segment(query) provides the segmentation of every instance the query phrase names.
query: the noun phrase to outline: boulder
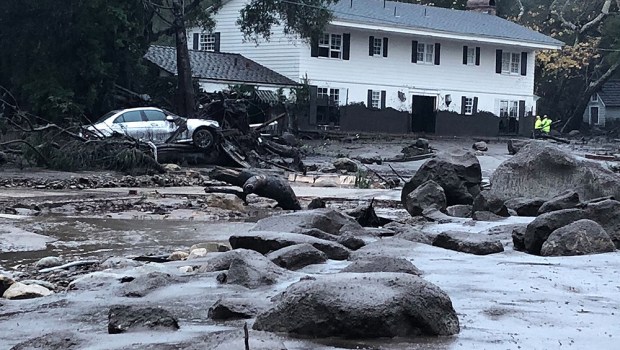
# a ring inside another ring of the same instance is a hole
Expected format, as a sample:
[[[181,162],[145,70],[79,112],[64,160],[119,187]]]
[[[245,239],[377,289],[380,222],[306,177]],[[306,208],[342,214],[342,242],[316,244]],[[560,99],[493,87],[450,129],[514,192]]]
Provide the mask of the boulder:
[[[122,257],[111,257],[100,263],[99,267],[103,269],[126,269],[126,268],[142,266],[144,264],[133,259],[129,259]]]
[[[616,248],[620,249],[620,202],[616,200],[607,199],[605,200],[588,203],[585,209],[587,216],[586,218],[594,221],[600,224],[610,237],[615,244]]]
[[[483,151],[484,152],[488,151],[488,147],[487,143],[483,141],[478,141],[480,142],[476,142],[472,145],[472,149],[479,151]]]
[[[430,148],[428,140],[423,138],[418,138],[414,143],[408,146],[404,147],[401,151],[404,158],[408,158],[431,153],[432,151]]]
[[[490,212],[500,216],[506,217],[510,216],[504,200],[500,198],[490,191],[482,191],[475,197],[472,208],[472,212],[485,211]]]
[[[286,232],[253,231],[247,233],[232,235],[229,239],[231,246],[235,249],[240,248],[251,249],[263,254],[278,250],[285,247],[298,244],[307,243],[311,245],[315,248],[325,253],[329,259],[340,260],[347,259],[350,251],[339,243],[320,239],[306,235]]]
[[[127,305],[115,306],[111,308],[108,314],[108,334],[116,334],[134,331],[141,331],[147,329],[154,329],[175,331],[179,329],[178,321],[168,310],[160,308],[139,308]]]
[[[356,250],[366,245],[365,241],[362,239],[349,234],[343,234],[345,235],[338,236],[336,240],[336,242],[341,244],[345,247],[352,250]]]
[[[482,178],[481,170],[479,161],[473,153],[469,152],[459,155],[443,153],[438,156],[425,162],[411,179],[405,184],[401,193],[401,202],[405,205],[408,194],[427,181],[432,180],[439,184],[444,190],[447,200],[447,205],[464,204],[472,204],[473,200],[479,191]]]
[[[446,210],[446,196],[442,187],[434,181],[429,180],[419,186],[408,194],[404,203],[406,210],[413,216],[420,216],[425,209],[433,207],[441,211]]]
[[[212,306],[208,309],[208,317],[214,320],[225,320],[223,321],[234,319],[246,319],[253,318],[260,311],[256,304],[256,300],[252,298],[221,298]]]
[[[296,270],[309,265],[323,263],[328,259],[327,255],[321,251],[315,248],[311,244],[306,243],[288,246],[268,254],[267,258],[280,267],[292,270]]]
[[[435,235],[422,231],[421,226],[416,226],[408,224],[404,224],[399,222],[393,222],[383,227],[391,230],[395,232],[395,238],[403,239],[405,240],[427,244],[431,245],[433,240]]]
[[[472,215],[472,205],[466,205],[460,204],[462,205],[455,205],[447,207],[446,210],[447,215],[455,217],[464,218],[470,218]]]
[[[19,282],[15,282],[8,287],[4,292],[2,296],[6,299],[16,300],[37,298],[47,296],[53,294],[53,292],[46,288],[36,284],[27,285]]]
[[[180,166],[176,164],[168,163],[170,164],[164,164],[163,167],[167,172],[175,172],[180,171],[182,170]]]
[[[280,277],[286,275],[286,271],[275,264],[263,256],[258,256],[254,257],[240,257],[234,258],[230,264],[226,278],[226,283],[240,285],[252,289],[267,285],[272,285],[276,283]]]
[[[419,247],[419,243],[397,238],[392,238],[390,239],[382,239],[368,244],[362,248],[351,253],[349,260],[353,261],[361,259],[366,260],[377,257],[394,257],[401,258],[411,256],[415,248]]]
[[[272,332],[283,332],[315,337],[372,338],[385,337],[429,335],[453,335],[459,332],[459,320],[448,295],[437,286],[419,277],[402,273],[341,273],[302,280],[288,287],[276,300],[275,307],[258,315],[253,326],[254,329]]]
[[[1,275],[0,273],[0,295],[3,295],[6,290],[13,284],[16,282],[11,278],[9,276]]]
[[[58,257],[57,257],[49,256],[51,257],[46,257],[39,260],[35,263],[35,267],[39,269],[41,269],[59,266],[64,264],[64,260]]]
[[[466,253],[478,255],[486,255],[505,251],[502,244],[499,240],[480,234],[463,232],[447,231],[439,234],[433,242],[434,246]]]
[[[586,200],[608,196],[620,197],[620,176],[605,168],[596,162],[580,159],[564,150],[547,142],[537,141],[532,141],[513,157],[503,162],[492,175],[490,179],[493,193],[501,199],[506,200],[519,197],[533,197],[551,198],[560,194],[568,188],[577,192],[581,200]]]
[[[528,198],[520,197],[507,200],[504,204],[509,209],[515,211],[518,216],[537,216],[540,208],[545,201],[545,199],[539,198]]]
[[[508,140],[507,145],[508,152],[510,155],[514,155],[530,142],[529,140],[515,139],[512,139]]]
[[[206,203],[208,207],[218,208],[238,212],[245,212],[246,206],[242,199],[236,195],[232,194],[208,194],[206,197]]]
[[[333,162],[333,166],[337,169],[335,170],[340,170],[348,172],[357,172],[359,168],[358,163],[355,161],[351,159],[347,158],[338,158]]]
[[[500,216],[488,211],[477,211],[473,213],[472,218],[477,221],[483,221],[492,222],[504,220],[506,219],[506,217]]]
[[[129,276],[125,278],[121,279],[122,285],[121,292],[123,296],[130,297],[143,297],[155,290],[171,284],[180,282],[179,278],[170,274],[162,272],[153,271],[145,274],[140,274],[134,277]]]
[[[198,249],[202,248],[206,249],[207,253],[216,252],[225,252],[230,250],[229,246],[223,243],[217,242],[202,242],[204,243],[200,243],[192,245],[189,250],[190,252],[194,250],[194,249]]]
[[[549,212],[558,210],[575,208],[579,206],[581,202],[578,193],[572,190],[568,190],[562,193],[543,203],[539,209],[538,214],[543,214]]]
[[[353,218],[332,209],[316,209],[314,210],[301,211],[265,218],[258,221],[252,231],[276,231],[283,232],[302,233],[307,230],[315,228],[330,234],[337,235],[349,231],[361,230],[362,226]]]
[[[263,255],[256,251],[247,249],[235,249],[230,251],[222,253],[216,253],[210,254],[206,261],[198,268],[198,272],[210,272],[228,270],[233,260],[238,258],[243,259],[249,260],[254,259],[264,259]]]
[[[524,236],[524,244],[525,250],[529,253],[539,255],[543,244],[552,232],[575,221],[587,218],[587,213],[582,209],[563,209],[565,210],[554,211],[540,215],[527,226]]]
[[[353,159],[357,160],[363,164],[371,164],[376,163],[374,164],[381,165],[382,163],[382,158],[380,154],[376,152],[371,152],[367,153],[364,153],[357,156]]]
[[[57,331],[26,340],[10,348],[10,350],[33,350],[37,349],[54,350],[78,350],[87,348],[84,343],[85,342],[82,336],[71,332]]]
[[[520,227],[513,229],[512,234],[513,245],[515,250],[520,251],[524,251],[526,250],[525,246],[524,237],[526,229],[526,227]]]
[[[310,210],[322,208],[326,208],[326,202],[321,198],[313,198],[309,204],[308,205],[308,210]]]
[[[432,222],[436,222],[441,224],[446,223],[459,222],[463,222],[463,218],[458,218],[452,217],[442,212],[435,208],[431,207],[432,208],[427,208],[422,212],[422,216],[427,220]]]
[[[47,281],[35,279],[28,279],[26,280],[20,280],[20,284],[21,283],[28,285],[38,285],[46,288],[52,291],[54,291],[57,287],[55,284]]]
[[[391,257],[382,256],[384,257],[376,257],[356,260],[346,267],[340,272],[357,273],[382,272],[391,272],[412,274],[418,276],[422,275],[422,272],[409,261],[403,258]]]
[[[586,219],[582,219],[555,230],[549,236],[543,244],[540,252],[542,256],[565,256],[582,255],[611,252],[615,251],[616,247],[609,236],[599,224],[591,220]]]

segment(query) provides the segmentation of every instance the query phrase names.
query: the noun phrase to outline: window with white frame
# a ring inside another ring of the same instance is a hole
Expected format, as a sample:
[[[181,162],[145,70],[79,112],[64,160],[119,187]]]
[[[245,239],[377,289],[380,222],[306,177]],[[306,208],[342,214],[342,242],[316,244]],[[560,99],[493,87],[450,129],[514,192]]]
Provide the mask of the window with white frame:
[[[598,101],[598,97],[596,93],[591,96],[591,100],[592,102],[596,102]]]
[[[475,47],[468,47],[467,50],[467,64],[470,65],[474,65],[475,63],[476,51]]]
[[[335,105],[339,105],[339,98],[340,98],[339,94],[340,90],[338,89],[330,89],[329,94],[330,99],[333,104]]]
[[[520,72],[521,59],[521,55],[518,53],[502,52],[502,73],[507,74],[519,74]]]
[[[199,50],[202,51],[209,51],[214,52],[215,50],[216,39],[214,34],[202,33],[199,36]]]
[[[433,64],[434,62],[434,44],[432,44],[418,43],[417,54],[417,63],[426,63]]]
[[[340,99],[340,89],[336,89],[332,88],[323,87],[321,88],[317,88],[317,97],[320,101],[321,100],[329,101],[329,103],[335,105],[339,105]]]
[[[500,117],[512,117],[517,118],[518,116],[518,105],[519,105],[518,101],[508,100],[501,100],[500,103]]]
[[[374,38],[373,41],[373,56],[382,56],[383,54],[383,39],[381,38]]]
[[[379,90],[373,90],[371,96],[371,107],[373,108],[377,108],[377,109],[381,108],[381,91]]]
[[[464,107],[465,115],[472,115],[473,113],[473,98],[467,98],[467,96],[464,100],[465,104]]]
[[[317,91],[317,98],[320,99],[327,99],[329,96],[328,92],[328,88],[318,88]]]
[[[319,45],[318,56],[321,57],[340,59],[342,58],[342,34],[336,34],[324,33],[319,39]]]

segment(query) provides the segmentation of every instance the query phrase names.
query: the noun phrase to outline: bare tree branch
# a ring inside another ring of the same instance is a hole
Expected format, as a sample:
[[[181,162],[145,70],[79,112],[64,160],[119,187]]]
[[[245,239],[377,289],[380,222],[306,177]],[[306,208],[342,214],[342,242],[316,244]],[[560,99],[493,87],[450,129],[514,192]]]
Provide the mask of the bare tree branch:
[[[518,16],[517,15],[517,20],[520,21],[525,12],[525,10],[524,6],[522,2],[522,0],[517,0],[517,4],[518,4],[520,10]],[[616,1],[620,1],[620,0],[616,0]]]

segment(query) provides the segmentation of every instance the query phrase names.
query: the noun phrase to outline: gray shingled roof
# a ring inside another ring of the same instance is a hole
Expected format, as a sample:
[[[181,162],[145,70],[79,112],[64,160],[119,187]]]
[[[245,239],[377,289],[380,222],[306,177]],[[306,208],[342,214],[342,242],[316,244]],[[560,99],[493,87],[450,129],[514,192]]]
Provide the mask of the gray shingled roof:
[[[600,97],[604,103],[606,107],[620,107],[620,80],[611,80],[606,82],[598,93]]]
[[[473,35],[485,37],[515,40],[530,43],[563,46],[562,42],[517,24],[493,15],[471,11],[457,10],[428,6],[390,1],[385,1],[385,9],[383,0],[341,0],[336,4],[330,6],[336,19],[369,24],[378,24],[390,26],[431,30],[440,32]]]
[[[259,64],[239,54],[189,50],[190,60],[192,71],[192,76],[196,78],[209,80],[222,81],[233,83],[264,84],[290,86],[298,84],[294,81]],[[144,58],[155,64],[166,71],[173,74],[177,74],[176,53],[175,47],[152,45],[149,49]]]

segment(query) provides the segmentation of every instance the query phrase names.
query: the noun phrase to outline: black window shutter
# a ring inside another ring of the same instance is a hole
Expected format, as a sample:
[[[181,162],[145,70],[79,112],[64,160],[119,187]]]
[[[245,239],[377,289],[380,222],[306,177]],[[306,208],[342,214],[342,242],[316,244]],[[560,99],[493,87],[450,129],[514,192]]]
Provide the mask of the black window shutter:
[[[374,36],[369,36],[369,56],[373,56],[374,54]]]
[[[311,49],[311,57],[318,57],[318,37],[314,36],[313,36],[310,41]]]
[[[496,73],[501,74],[502,70],[502,57],[503,53],[502,50],[496,50]]]
[[[522,52],[521,55],[521,74],[522,76],[526,76],[527,74],[527,59],[528,55],[527,52]]]
[[[199,48],[199,33],[194,33],[193,36],[193,47],[192,45],[193,50],[198,50]]]
[[[525,100],[520,100],[519,103],[519,108],[518,115],[520,119],[525,117]]]
[[[475,65],[478,66],[480,65],[480,55],[481,51],[480,47],[476,47],[475,54]]]
[[[380,102],[381,109],[385,109],[386,107],[386,92],[387,91],[383,90],[381,92],[381,104]]]
[[[350,58],[350,34],[348,33],[344,33],[343,36],[343,60],[349,60]]]
[[[468,53],[468,48],[467,46],[463,46],[463,63],[465,66],[468,62],[467,63]]]
[[[474,97],[473,101],[472,114],[474,114],[478,112],[478,97]]]
[[[372,90],[368,90],[367,103],[367,108],[372,108]]]
[[[435,55],[434,64],[436,65],[440,65],[440,59],[441,47],[440,43],[435,43]]]
[[[215,40],[214,47],[215,45],[214,51],[216,52],[220,52],[220,32],[216,32],[217,33],[214,33]]]
[[[388,57],[388,38],[383,38],[383,57]]]
[[[464,115],[465,115],[466,109],[466,97],[464,96],[462,96],[461,103],[461,114]]]
[[[317,123],[317,104],[318,90],[317,86],[311,85],[309,86],[310,94],[310,106],[309,121],[310,125],[316,125]]]
[[[414,41],[416,40],[412,41],[412,53],[411,62],[413,63],[417,63],[417,53],[418,41]]]

